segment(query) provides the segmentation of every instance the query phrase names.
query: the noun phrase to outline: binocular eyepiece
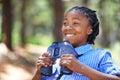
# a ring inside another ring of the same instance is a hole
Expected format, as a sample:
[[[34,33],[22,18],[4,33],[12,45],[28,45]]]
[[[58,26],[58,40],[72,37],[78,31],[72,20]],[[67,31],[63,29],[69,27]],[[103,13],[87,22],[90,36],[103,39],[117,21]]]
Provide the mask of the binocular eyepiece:
[[[53,42],[51,46],[48,47],[47,52],[51,54],[52,55],[47,58],[49,58],[54,62],[58,57],[59,59],[61,55],[62,56],[64,54],[72,54],[76,57],[77,57],[77,53],[75,51],[73,47],[69,42],[65,41],[59,43],[57,42]],[[45,67],[41,68],[41,73],[40,71],[41,75],[47,76],[50,76],[52,73],[52,66],[48,66],[50,67]],[[72,71],[67,68],[63,66],[61,66],[60,72],[63,74],[69,74],[67,75],[72,74]]]

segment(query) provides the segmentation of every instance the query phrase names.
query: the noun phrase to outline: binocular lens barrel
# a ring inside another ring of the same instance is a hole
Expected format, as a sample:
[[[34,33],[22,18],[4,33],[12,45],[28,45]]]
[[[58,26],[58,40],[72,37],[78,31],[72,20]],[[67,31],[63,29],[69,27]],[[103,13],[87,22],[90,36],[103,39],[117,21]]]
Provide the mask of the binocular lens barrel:
[[[47,53],[48,51],[51,55],[51,56],[47,58],[49,58],[53,61],[54,61],[61,56],[65,54],[72,54],[76,57],[77,57],[77,53],[75,51],[73,47],[69,42],[65,41],[60,43],[55,42],[54,41],[50,47],[48,47]],[[45,76],[50,76],[52,73],[52,66],[48,67],[43,67],[41,70],[41,74]],[[72,71],[63,66],[61,66],[60,72],[63,74],[72,74]]]

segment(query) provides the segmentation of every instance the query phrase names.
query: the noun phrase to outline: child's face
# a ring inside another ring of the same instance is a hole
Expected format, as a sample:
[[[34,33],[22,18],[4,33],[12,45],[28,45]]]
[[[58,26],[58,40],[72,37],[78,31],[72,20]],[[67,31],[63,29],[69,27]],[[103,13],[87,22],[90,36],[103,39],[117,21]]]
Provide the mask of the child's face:
[[[79,12],[81,11],[75,10],[73,10],[69,12],[65,15],[63,24],[62,28],[62,32],[64,39],[68,41],[75,47],[86,44],[87,42],[88,35],[92,33],[92,29],[90,25],[89,26],[89,21],[87,17],[83,16],[85,15]]]

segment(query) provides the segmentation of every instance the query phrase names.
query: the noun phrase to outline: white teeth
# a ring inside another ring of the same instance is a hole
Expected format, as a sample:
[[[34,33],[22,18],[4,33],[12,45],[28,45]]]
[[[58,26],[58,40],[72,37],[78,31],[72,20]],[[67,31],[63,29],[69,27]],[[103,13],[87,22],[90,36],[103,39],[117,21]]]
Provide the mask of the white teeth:
[[[66,34],[67,37],[69,37],[73,36],[73,34]]]

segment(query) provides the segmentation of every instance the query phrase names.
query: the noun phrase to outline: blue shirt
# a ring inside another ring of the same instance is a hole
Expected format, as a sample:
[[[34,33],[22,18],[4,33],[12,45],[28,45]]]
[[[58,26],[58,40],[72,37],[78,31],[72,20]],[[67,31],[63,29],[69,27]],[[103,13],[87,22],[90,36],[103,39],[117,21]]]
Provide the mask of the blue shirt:
[[[79,57],[78,56],[77,60],[85,65],[97,70],[103,73],[114,75],[120,75],[120,71],[117,66],[116,66],[112,60],[111,55],[109,52],[103,49],[96,49],[92,48],[92,45],[91,44],[88,44],[75,48],[75,51],[78,53]],[[89,78],[84,75],[80,73],[73,72],[71,75],[63,75],[60,80],[90,80]],[[49,76],[51,77],[47,76],[46,78],[46,76],[42,76],[42,80],[56,80],[56,79],[60,73],[60,69],[59,62],[60,59],[59,59],[55,62],[57,62],[53,67],[53,75]]]

